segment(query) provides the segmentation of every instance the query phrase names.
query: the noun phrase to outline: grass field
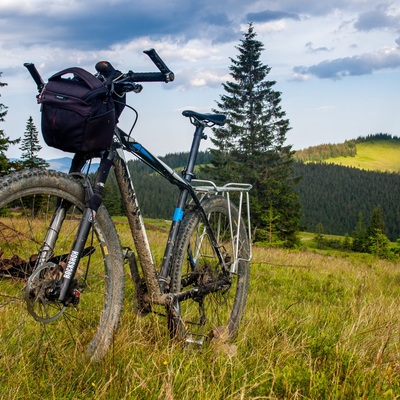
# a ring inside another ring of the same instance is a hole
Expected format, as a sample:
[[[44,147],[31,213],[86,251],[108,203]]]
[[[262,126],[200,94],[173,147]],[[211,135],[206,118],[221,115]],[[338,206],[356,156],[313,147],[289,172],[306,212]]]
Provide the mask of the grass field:
[[[126,300],[120,328],[115,337],[113,348],[101,363],[90,363],[84,355],[73,351],[68,358],[31,350],[26,347],[16,347],[14,355],[0,354],[0,399],[191,399],[394,399],[400,397],[400,312],[398,304],[400,293],[400,263],[379,260],[369,255],[346,253],[340,255],[320,254],[309,251],[291,251],[279,249],[255,248],[252,264],[250,291],[246,313],[237,340],[233,343],[211,343],[202,347],[184,347],[171,343],[164,318],[156,315],[137,317],[132,308],[133,287],[127,270]],[[164,229],[159,230],[154,226],[148,231],[158,247],[164,238]],[[118,224],[124,244],[128,244],[126,225],[122,219]],[[0,327],[4,324],[0,309]],[[161,257],[162,252],[158,250],[156,258]]]
[[[357,155],[354,157],[339,157],[326,159],[325,162],[330,163],[367,170],[375,170],[385,172],[400,172],[400,142],[393,140],[386,140],[384,141],[374,141],[357,143]]]

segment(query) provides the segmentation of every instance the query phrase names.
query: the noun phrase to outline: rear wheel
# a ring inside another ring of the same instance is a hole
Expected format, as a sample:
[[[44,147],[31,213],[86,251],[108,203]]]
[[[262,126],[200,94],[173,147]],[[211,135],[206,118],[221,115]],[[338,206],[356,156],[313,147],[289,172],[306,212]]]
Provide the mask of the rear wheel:
[[[245,307],[248,290],[249,278],[249,244],[243,223],[238,228],[238,209],[231,204],[229,209],[229,204],[225,197],[219,196],[211,196],[203,205],[206,214],[225,262],[221,263],[213,247],[205,225],[198,211],[189,211],[184,217],[177,240],[175,257],[173,263],[171,282],[171,292],[176,293],[180,292],[180,300],[171,305],[169,327],[173,337],[182,340],[202,343],[204,339],[222,335],[226,339],[231,339],[236,335]],[[235,259],[235,251],[236,247],[238,261],[234,272],[231,271],[231,266]],[[229,221],[229,214],[232,219],[232,230]]]
[[[57,296],[52,294],[64,271],[69,253],[83,212],[85,201],[83,185],[78,180],[57,172],[33,170],[18,172],[0,180],[0,319],[1,328],[0,355],[18,355],[22,351],[31,349],[38,353],[53,353],[66,357],[73,352],[85,352],[94,360],[100,359],[107,351],[112,343],[114,333],[117,328],[122,308],[124,283],[123,278],[123,258],[116,230],[106,210],[102,206],[98,211],[72,286],[69,304],[65,305],[57,301]],[[59,210],[55,218],[59,218],[58,233],[47,233],[57,206]]]

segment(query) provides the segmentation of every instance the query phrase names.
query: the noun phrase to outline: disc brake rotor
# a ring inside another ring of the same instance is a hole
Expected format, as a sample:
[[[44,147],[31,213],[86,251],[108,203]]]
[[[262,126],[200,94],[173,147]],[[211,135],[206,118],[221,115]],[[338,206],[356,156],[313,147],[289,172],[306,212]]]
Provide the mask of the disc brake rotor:
[[[47,263],[36,269],[29,278],[24,289],[24,298],[26,302],[28,311],[37,322],[48,323],[57,320],[64,312],[66,308],[62,303],[58,302],[53,293],[62,276],[62,268],[56,264],[52,263]]]

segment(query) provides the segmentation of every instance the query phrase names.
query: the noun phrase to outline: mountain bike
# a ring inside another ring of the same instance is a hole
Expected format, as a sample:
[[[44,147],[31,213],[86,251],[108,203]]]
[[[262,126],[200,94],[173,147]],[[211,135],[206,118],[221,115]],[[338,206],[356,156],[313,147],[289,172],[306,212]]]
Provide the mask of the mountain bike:
[[[38,347],[38,351],[54,351],[58,356],[71,351],[84,351],[94,360],[100,360],[110,348],[120,320],[124,299],[124,263],[128,264],[135,289],[134,302],[136,313],[143,315],[161,310],[172,339],[183,342],[200,344],[219,335],[230,341],[236,335],[244,312],[248,290],[251,249],[249,201],[250,184],[229,183],[220,187],[211,181],[197,180],[195,174],[196,159],[206,126],[223,126],[226,116],[221,114],[204,114],[187,110],[182,113],[195,127],[187,164],[181,175],[132,138],[132,130],[127,134],[116,125],[111,148],[94,155],[100,158],[100,164],[94,176],[87,171],[94,154],[75,154],[68,174],[47,170],[25,170],[0,178],[0,301],[1,335],[0,354],[17,352],[21,348]],[[124,152],[132,154],[178,188],[179,193],[172,219],[161,265],[157,266],[154,260],[141,211]],[[102,202],[103,190],[111,170],[115,173],[135,249],[123,249],[114,223]],[[142,87],[138,82],[167,82],[173,79],[173,74],[153,49],[149,54],[160,72],[116,74],[110,82],[119,93],[140,92]],[[99,76],[109,77],[116,72],[110,63],[103,62],[96,65]],[[26,64],[40,90],[44,82],[33,64]]]

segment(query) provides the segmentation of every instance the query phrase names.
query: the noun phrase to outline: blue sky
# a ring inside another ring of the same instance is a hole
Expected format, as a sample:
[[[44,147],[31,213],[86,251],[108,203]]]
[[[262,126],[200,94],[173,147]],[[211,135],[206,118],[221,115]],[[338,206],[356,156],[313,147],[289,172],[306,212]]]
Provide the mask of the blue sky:
[[[303,0],[197,0],[84,0],[2,0],[0,4],[0,62],[1,80],[9,85],[0,89],[0,102],[9,107],[6,121],[0,125],[8,136],[15,138],[23,135],[28,117],[32,115],[36,126],[40,129],[40,111],[35,101],[36,87],[24,67],[23,62],[34,62],[45,79],[58,70],[71,66],[80,66],[92,72],[97,61],[108,60],[119,70],[152,71],[155,67],[141,51],[154,47],[175,73],[177,79],[171,84],[153,83],[146,84],[142,93],[129,95],[128,102],[139,111],[139,120],[134,137],[157,155],[189,149],[192,129],[181,113],[185,108],[209,113],[223,92],[221,84],[229,79],[230,57],[236,58],[236,48],[249,22],[253,22],[258,39],[264,43],[263,62],[272,68],[268,78],[277,82],[274,88],[282,93],[282,107],[290,121],[291,129],[286,140],[295,150],[323,143],[335,143],[373,133],[385,132],[400,136],[399,96],[400,82],[400,6],[398,2],[372,2],[368,0]],[[44,146],[41,156],[48,159],[63,156],[61,152]],[[126,110],[121,125],[128,130],[133,115]],[[19,157],[20,152],[16,146],[7,153],[11,157]],[[203,150],[211,143],[202,144]]]

